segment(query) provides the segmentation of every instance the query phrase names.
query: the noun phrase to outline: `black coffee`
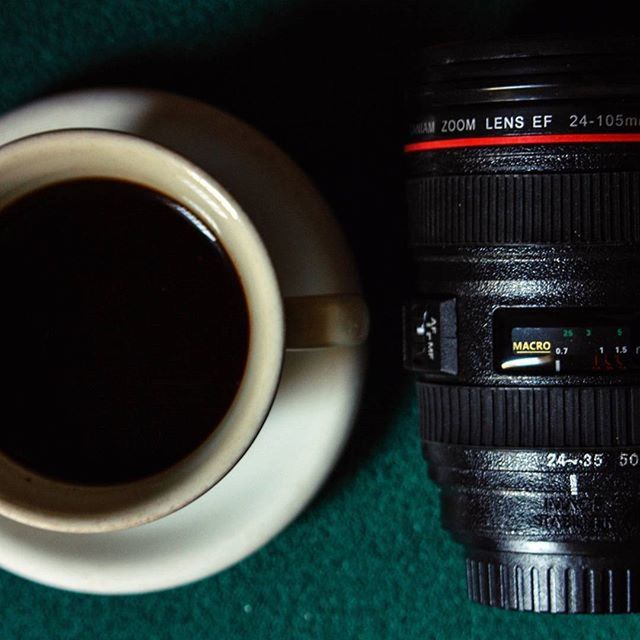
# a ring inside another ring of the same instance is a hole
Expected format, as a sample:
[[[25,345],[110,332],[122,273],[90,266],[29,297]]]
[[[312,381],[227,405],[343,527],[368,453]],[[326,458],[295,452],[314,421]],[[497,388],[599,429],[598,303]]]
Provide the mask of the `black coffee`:
[[[242,286],[228,256],[216,240],[198,227],[192,214],[169,198],[141,186],[107,179],[84,179],[59,183],[31,193],[8,205],[0,214],[0,450],[25,466],[50,477],[75,483],[100,484],[129,481],[162,471],[194,450],[215,428],[232,403],[244,371],[248,346],[248,314]]]

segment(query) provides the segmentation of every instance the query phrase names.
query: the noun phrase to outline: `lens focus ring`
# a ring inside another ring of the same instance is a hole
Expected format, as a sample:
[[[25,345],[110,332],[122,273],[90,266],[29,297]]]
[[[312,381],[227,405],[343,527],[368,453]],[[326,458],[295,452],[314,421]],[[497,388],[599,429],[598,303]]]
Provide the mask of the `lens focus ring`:
[[[640,171],[593,173],[559,173],[426,176],[410,180],[406,189],[410,220],[410,241],[413,246],[444,246],[569,243],[574,244],[617,244],[640,243]]]
[[[478,387],[426,383],[419,381],[418,388],[421,422],[421,435],[423,442],[435,442],[479,446],[541,447],[623,446],[640,444],[640,388],[635,386],[621,387]]]

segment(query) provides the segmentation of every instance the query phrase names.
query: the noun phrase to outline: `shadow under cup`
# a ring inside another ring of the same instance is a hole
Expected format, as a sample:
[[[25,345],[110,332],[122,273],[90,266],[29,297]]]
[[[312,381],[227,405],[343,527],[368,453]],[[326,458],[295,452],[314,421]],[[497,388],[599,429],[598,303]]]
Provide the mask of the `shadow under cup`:
[[[0,283],[9,302],[0,329],[5,352],[0,420],[0,514],[33,526],[67,532],[98,532],[132,527],[159,518],[191,502],[221,479],[247,450],[262,425],[276,391],[284,347],[283,306],[272,265],[257,232],[235,202],[215,181],[184,159],[158,145],[124,134],[89,129],[42,134],[0,147]]]

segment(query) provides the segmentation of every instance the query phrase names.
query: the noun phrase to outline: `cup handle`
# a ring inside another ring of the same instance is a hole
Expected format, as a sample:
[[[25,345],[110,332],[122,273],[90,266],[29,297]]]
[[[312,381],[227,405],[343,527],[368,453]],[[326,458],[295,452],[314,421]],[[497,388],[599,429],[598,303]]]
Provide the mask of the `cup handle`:
[[[357,294],[328,294],[285,298],[284,303],[286,330],[285,349],[299,349],[322,348],[336,346],[359,346],[367,339],[369,328],[369,313],[363,298]]]

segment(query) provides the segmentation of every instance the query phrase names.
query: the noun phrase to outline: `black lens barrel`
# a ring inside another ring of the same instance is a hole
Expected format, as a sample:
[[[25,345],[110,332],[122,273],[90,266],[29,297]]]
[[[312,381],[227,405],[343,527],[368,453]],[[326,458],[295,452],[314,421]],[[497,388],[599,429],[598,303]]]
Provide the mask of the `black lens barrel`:
[[[477,602],[509,609],[557,612],[640,612],[640,42],[630,39],[580,41],[547,39],[432,47],[420,56],[411,97],[410,132],[406,147],[410,245],[415,267],[415,299],[405,308],[405,364],[417,374],[423,448],[431,477],[441,486],[443,524],[466,549],[469,596]]]
[[[431,476],[442,488],[442,517],[444,526],[467,548],[467,572],[469,595],[473,600],[489,605],[522,610],[571,613],[604,612],[616,613],[637,611],[640,604],[640,554],[638,548],[640,533],[640,472],[638,449],[567,449],[553,451],[525,449],[515,450],[429,443],[426,447]]]

